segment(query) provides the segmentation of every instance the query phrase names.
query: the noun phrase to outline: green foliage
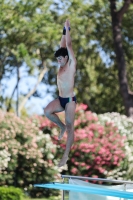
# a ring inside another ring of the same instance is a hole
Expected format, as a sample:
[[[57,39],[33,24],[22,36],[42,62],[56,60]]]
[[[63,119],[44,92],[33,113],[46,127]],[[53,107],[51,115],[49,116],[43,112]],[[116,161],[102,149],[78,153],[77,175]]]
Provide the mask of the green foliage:
[[[56,79],[55,75],[57,71],[57,64],[54,63],[53,52],[59,47],[59,43],[61,36],[63,24],[66,18],[69,18],[71,23],[71,34],[73,47],[77,61],[77,72],[75,80],[75,92],[79,103],[81,102],[87,104],[90,110],[97,113],[114,112],[125,113],[123,103],[119,89],[118,71],[117,67],[112,35],[112,23],[110,13],[110,4],[109,0],[82,1],[78,0],[61,1],[57,2],[44,0],[40,1],[36,0],[14,1],[13,0],[9,1],[3,0],[0,25],[1,29],[1,38],[0,42],[1,50],[0,75],[0,80],[7,77],[7,80],[14,75],[14,69],[17,65],[21,67],[25,63],[29,74],[33,74],[34,70],[39,70],[43,65],[45,63],[49,70],[43,80],[44,84],[56,85]],[[133,47],[132,43],[133,39],[133,22],[132,18],[133,6],[131,3],[130,9],[124,15],[122,23],[123,47],[127,63],[127,74],[130,90],[133,90],[133,64],[132,60],[133,54]],[[0,97],[1,102],[0,106],[6,106],[4,96]],[[118,11],[123,4],[123,0],[116,3]],[[57,90],[54,89],[53,96],[57,96]],[[3,95],[5,90],[3,83],[2,88]],[[85,94],[81,95],[83,90]]]
[[[54,158],[54,152],[56,152],[56,146],[52,142],[50,136],[46,130],[44,135],[39,128],[39,123],[37,118],[32,119],[27,118],[21,119],[16,116],[12,113],[6,113],[0,110],[0,158],[1,156],[0,163],[0,186],[6,185],[10,186],[11,185],[18,187],[24,188],[27,193],[33,196],[49,195],[49,191],[37,189],[34,189],[32,185],[35,183],[40,183],[49,182],[54,180],[58,178],[57,175],[58,169],[56,166],[57,162]]]
[[[0,200],[22,200],[22,198],[24,195],[21,189],[12,187],[0,187]]]
[[[45,198],[25,198],[22,200],[60,200],[61,198],[61,196],[51,196],[53,197]]]

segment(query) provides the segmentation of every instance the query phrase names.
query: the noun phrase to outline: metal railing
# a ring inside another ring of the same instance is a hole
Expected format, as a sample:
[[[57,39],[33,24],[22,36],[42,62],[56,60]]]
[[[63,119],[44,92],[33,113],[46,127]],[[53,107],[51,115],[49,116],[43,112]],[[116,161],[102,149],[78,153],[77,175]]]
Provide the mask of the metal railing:
[[[65,175],[61,175],[62,180],[63,178],[63,183],[65,178],[70,179],[77,179],[82,180],[97,181],[97,182],[100,181],[104,182],[115,183],[124,184],[124,191],[126,191],[126,184],[133,184],[133,182],[131,181],[117,180],[110,179],[98,178],[87,177],[77,176]],[[62,200],[64,200],[64,189],[62,192]]]

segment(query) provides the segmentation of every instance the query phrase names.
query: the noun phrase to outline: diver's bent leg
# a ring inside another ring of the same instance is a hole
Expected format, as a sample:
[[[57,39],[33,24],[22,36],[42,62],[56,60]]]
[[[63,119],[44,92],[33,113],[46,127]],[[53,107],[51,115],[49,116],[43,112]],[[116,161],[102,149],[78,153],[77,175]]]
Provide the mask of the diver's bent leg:
[[[62,112],[64,110],[61,106],[59,100],[60,99],[57,99],[49,103],[47,107],[44,109],[44,113],[47,118],[53,122],[58,126],[59,126],[61,130],[60,132],[59,139],[61,138],[66,130],[66,126],[65,125],[59,118],[55,113]]]
[[[58,166],[60,167],[66,164],[66,163],[68,159],[69,153],[74,142],[74,129],[73,125],[67,125],[69,124],[66,125],[67,129],[67,137],[66,148],[62,158],[59,163]]]

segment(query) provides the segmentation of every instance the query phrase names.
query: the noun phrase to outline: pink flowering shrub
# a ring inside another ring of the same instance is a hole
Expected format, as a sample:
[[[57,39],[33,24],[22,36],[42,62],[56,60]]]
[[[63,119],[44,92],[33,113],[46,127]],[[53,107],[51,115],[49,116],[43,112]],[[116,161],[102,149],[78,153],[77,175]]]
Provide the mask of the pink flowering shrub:
[[[98,115],[99,122],[104,126],[109,123],[112,123],[113,125],[118,127],[119,132],[122,136],[126,136],[126,139],[124,143],[125,153],[125,160],[124,158],[120,165],[116,169],[114,169],[108,173],[108,178],[112,179],[113,178],[117,179],[119,178],[127,180],[133,180],[133,119],[128,117],[124,115],[121,115],[118,113],[113,112],[115,113],[106,113]]]
[[[79,104],[81,105],[77,105],[76,111],[75,126],[75,140],[73,145],[69,156],[68,167],[68,174],[76,175],[89,176],[107,177],[108,172],[118,167],[123,159],[125,158],[124,147],[125,136],[121,136],[119,132],[117,127],[112,124],[114,123],[107,123],[103,125],[98,121],[98,117],[96,114],[86,110],[87,106],[83,104]],[[56,158],[61,158],[64,152],[66,144],[67,135],[65,134],[63,139],[60,141],[58,141],[57,136],[57,132],[53,131],[52,137],[54,142],[57,146],[58,152],[57,150]],[[64,114],[59,114],[60,118],[64,118]]]
[[[36,118],[31,119],[27,118],[21,119],[11,113],[6,113],[0,110],[0,175],[0,185],[2,186],[7,185],[11,185],[23,188],[25,188],[26,191],[35,196],[38,196],[42,194],[41,190],[35,189],[32,190],[32,184],[38,183],[42,183],[52,181],[56,175],[58,171],[56,165],[56,160],[54,159],[54,155],[56,151],[56,145],[54,145],[48,132],[45,130],[45,134],[39,129],[40,125],[38,119]],[[49,122],[46,121],[45,124],[48,128]],[[43,189],[43,194],[45,191]]]

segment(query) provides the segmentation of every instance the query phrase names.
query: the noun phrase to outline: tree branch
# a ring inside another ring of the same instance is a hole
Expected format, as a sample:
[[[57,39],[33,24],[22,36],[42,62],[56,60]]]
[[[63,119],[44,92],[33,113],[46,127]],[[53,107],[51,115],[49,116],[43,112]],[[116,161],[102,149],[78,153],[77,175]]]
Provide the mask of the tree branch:
[[[124,0],[124,3],[122,7],[117,13],[117,15],[120,21],[122,21],[123,16],[128,9],[131,3],[133,3],[133,0]]]
[[[20,80],[20,76],[19,71],[20,63],[17,63],[17,82],[15,87],[10,98],[9,103],[7,107],[7,112],[9,112],[11,108],[11,105],[12,101],[15,91],[18,87],[19,82]]]
[[[11,108],[11,105],[14,94],[16,89],[17,89],[18,83],[20,79],[19,79],[17,83],[16,82],[16,86],[15,86],[11,96],[9,100],[9,103],[6,110],[8,111],[6,112],[9,112]]]
[[[34,87],[25,97],[21,103],[18,110],[19,110],[19,114],[26,103],[29,98],[34,94],[37,88],[37,87],[42,80],[45,73],[47,72],[47,68],[45,66],[41,71],[39,76],[37,82]]]

